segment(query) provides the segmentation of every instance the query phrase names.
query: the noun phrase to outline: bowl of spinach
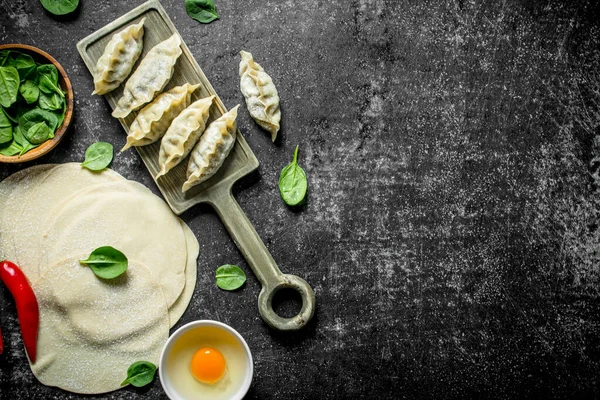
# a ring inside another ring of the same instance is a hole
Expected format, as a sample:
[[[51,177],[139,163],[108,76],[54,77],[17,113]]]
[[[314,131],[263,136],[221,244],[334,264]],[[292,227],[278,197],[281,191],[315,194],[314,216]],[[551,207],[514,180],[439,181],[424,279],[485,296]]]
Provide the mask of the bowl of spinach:
[[[67,74],[57,61],[47,53],[35,47],[21,44],[0,44],[0,162],[9,163],[19,163],[29,161],[45,155],[58,145],[71,123],[73,111],[73,90]]]

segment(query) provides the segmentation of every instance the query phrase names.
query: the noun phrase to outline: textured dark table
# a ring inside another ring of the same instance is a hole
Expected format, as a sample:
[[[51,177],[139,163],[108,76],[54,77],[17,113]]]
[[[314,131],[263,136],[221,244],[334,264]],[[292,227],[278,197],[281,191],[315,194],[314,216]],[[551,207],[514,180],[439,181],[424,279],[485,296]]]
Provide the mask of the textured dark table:
[[[599,310],[600,232],[600,110],[600,10],[596,1],[367,1],[216,1],[222,19],[204,26],[186,16],[182,0],[164,0],[163,5],[227,107],[243,102],[237,73],[240,49],[251,51],[275,80],[283,104],[282,141],[274,146],[243,109],[238,124],[261,163],[259,172],[240,182],[234,193],[283,271],[302,276],[315,288],[319,306],[310,327],[298,333],[276,333],[261,322],[255,302],[260,288],[212,208],[199,205],[182,216],[200,239],[197,293],[179,325],[198,318],[214,318],[234,326],[246,339],[254,354],[255,377],[247,399],[380,398],[599,398],[600,320]],[[121,146],[125,134],[102,97],[91,96],[92,78],[75,49],[76,42],[143,1],[83,1],[79,15],[72,21],[54,21],[35,0],[0,0],[0,41],[33,44],[53,54],[69,73],[76,95],[75,122],[62,144],[38,163],[80,161],[87,146],[100,139]],[[10,293],[0,290],[0,321],[8,344],[0,360],[0,399],[63,399],[78,397],[37,383],[26,364]],[[306,207],[290,211],[278,197],[278,173],[291,158],[295,144],[300,144],[300,162],[308,173],[310,190]],[[250,274],[243,290],[231,293],[216,289],[213,270],[223,263],[237,263]],[[116,156],[111,168],[158,191],[136,152],[130,151]],[[140,391],[128,388],[102,398],[166,398],[157,379],[150,388]],[[290,315],[299,304],[284,297],[280,313]],[[27,165],[0,165],[0,179]]]

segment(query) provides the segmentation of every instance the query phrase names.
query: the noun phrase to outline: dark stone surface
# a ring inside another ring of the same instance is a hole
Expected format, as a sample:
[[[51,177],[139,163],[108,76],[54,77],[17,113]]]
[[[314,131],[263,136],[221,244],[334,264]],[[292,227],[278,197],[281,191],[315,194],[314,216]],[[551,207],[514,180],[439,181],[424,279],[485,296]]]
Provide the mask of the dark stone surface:
[[[183,0],[164,0],[163,5],[227,107],[243,102],[237,74],[239,49],[250,50],[275,80],[282,102],[282,141],[275,146],[242,109],[238,125],[262,164],[258,173],[238,183],[235,195],[283,271],[303,276],[315,289],[319,308],[308,329],[294,334],[273,332],[261,321],[255,304],[260,287],[214,212],[207,206],[197,206],[182,216],[201,240],[197,293],[179,325],[198,318],[216,319],[232,325],[246,338],[254,354],[255,376],[248,399],[381,398],[596,398],[600,397],[599,234],[600,199],[598,165],[594,158],[600,156],[600,30],[598,2],[590,1],[396,1],[392,0],[328,1],[216,1],[222,19],[204,26],[186,16]],[[61,146],[38,163],[79,161],[88,145],[100,139],[121,146],[125,135],[103,99],[92,95],[92,78],[75,49],[76,42],[142,2],[82,0],[80,13],[71,21],[54,21],[35,0],[0,1],[0,41],[32,44],[52,53],[68,71],[76,93],[75,123]],[[3,289],[0,293],[0,321],[7,344],[0,361],[0,399],[65,399],[78,397],[37,383],[26,363],[10,294]],[[306,207],[290,211],[278,197],[277,174],[290,159],[295,145],[300,144],[300,163],[308,173],[310,190]],[[240,292],[228,293],[215,288],[213,270],[223,263],[237,263],[249,273],[248,283]],[[113,169],[158,191],[135,151],[117,155]],[[103,398],[166,398],[157,379],[149,390],[120,390]],[[0,179],[26,166],[1,165]],[[295,305],[285,301],[283,312],[291,313]]]

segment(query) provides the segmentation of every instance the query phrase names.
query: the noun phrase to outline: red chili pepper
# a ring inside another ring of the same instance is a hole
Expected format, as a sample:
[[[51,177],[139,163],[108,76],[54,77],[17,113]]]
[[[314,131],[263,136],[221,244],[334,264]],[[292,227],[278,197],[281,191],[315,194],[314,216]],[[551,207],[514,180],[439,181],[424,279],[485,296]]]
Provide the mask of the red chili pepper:
[[[32,363],[36,361],[36,351],[37,337],[39,325],[39,312],[38,303],[34,293],[25,275],[14,263],[7,261],[0,262],[0,278],[11,293],[16,303],[17,312],[22,334],[24,346]]]

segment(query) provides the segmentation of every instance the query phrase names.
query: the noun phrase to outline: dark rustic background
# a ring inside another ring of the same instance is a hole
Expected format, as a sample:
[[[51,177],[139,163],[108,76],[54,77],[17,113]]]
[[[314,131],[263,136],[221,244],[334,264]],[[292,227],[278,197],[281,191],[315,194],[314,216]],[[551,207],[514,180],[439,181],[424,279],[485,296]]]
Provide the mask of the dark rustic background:
[[[260,320],[255,302],[260,288],[212,208],[199,205],[182,216],[200,240],[197,293],[179,325],[198,318],[216,319],[232,325],[246,338],[255,358],[255,377],[247,399],[382,398],[598,398],[600,394],[599,238],[600,188],[600,8],[597,1],[520,0],[452,1],[337,0],[333,1],[215,0],[222,19],[205,26],[186,16],[183,0],[163,0],[163,5],[227,107],[243,102],[237,73],[240,49],[249,50],[273,78],[282,100],[281,141],[274,145],[243,109],[238,124],[261,163],[259,172],[240,182],[234,193],[283,271],[303,276],[315,289],[319,306],[310,327],[298,333],[276,333]],[[88,145],[102,139],[120,148],[126,136],[103,98],[92,95],[92,78],[75,49],[76,42],[139,4],[143,1],[82,0],[79,14],[72,20],[56,21],[34,0],[0,0],[0,42],[32,44],[53,54],[68,72],[76,92],[75,121],[63,143],[38,163],[80,161]],[[38,384],[26,364],[11,296],[4,288],[0,292],[0,320],[7,344],[0,361],[0,398],[7,399],[77,398],[72,394]],[[296,144],[310,184],[308,202],[300,211],[287,208],[278,196],[277,181],[281,168],[289,162]],[[215,287],[214,269],[224,263],[238,263],[250,276],[243,290],[229,294]],[[158,191],[135,151],[117,154],[111,168]],[[102,398],[166,398],[157,379],[149,390],[124,389]],[[290,315],[298,306],[294,297],[281,298],[281,314]],[[0,179],[28,165],[1,165]]]

